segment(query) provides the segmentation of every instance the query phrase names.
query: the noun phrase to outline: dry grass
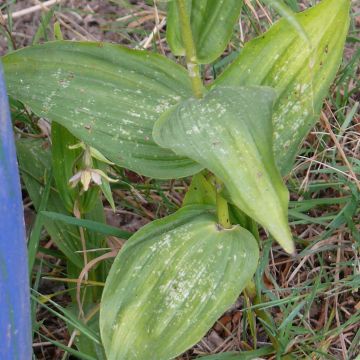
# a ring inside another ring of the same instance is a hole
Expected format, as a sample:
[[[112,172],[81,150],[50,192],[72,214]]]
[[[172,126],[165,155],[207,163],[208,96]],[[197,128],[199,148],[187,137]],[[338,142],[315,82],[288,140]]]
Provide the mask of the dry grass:
[[[222,316],[200,343],[178,359],[192,359],[199,355],[240,350],[250,350],[270,343],[268,334],[264,330],[264,324],[256,317],[261,309],[266,309],[272,316],[275,323],[267,325],[297,358],[322,359],[353,359],[360,354],[360,298],[358,290],[360,286],[360,264],[359,260],[360,228],[359,200],[360,196],[360,119],[358,109],[360,98],[358,54],[359,49],[354,42],[348,42],[345,54],[345,61],[324,107],[321,120],[308,137],[288,182],[292,196],[290,216],[294,235],[297,239],[299,254],[294,257],[287,256],[278,246],[270,247],[269,241],[264,242],[260,276],[262,290],[265,294],[264,303],[255,305],[250,299],[242,296],[227,313]],[[169,54],[164,37],[164,18],[163,5],[159,0],[157,11],[143,1],[64,0],[59,2],[49,23],[60,22],[65,39],[109,41],[133,47],[144,46],[165,54]],[[125,172],[123,179],[134,187],[136,192],[118,188],[114,193],[118,211],[114,214],[108,212],[108,222],[133,232],[150,220],[163,216],[177,208],[188,185],[186,181],[156,183],[129,172]],[[43,9],[15,18],[11,27],[4,21],[3,34],[0,38],[0,54],[4,54],[13,47],[20,48],[30,44],[47,12]],[[249,19],[255,22],[257,30],[264,31],[274,19],[274,15],[260,6],[258,1],[246,1],[248,13],[229,47],[228,52],[239,47],[243,41],[253,37],[255,31]],[[66,344],[70,342],[70,334],[62,321],[39,306],[37,317],[40,324],[38,331],[53,340]],[[64,351],[35,335],[34,350],[38,359],[63,359]],[[41,275],[60,277],[64,269],[63,261],[49,254]],[[43,293],[61,293],[67,288],[56,281],[41,280],[39,291]],[[353,1],[353,23],[351,36],[358,37],[360,23],[359,2]],[[38,1],[22,0],[11,6],[13,13],[36,5]],[[47,40],[52,40],[52,26],[46,25],[47,30],[40,37]],[[66,294],[56,296],[56,301],[64,306],[70,301]],[[351,67],[347,66],[353,58],[356,63]],[[304,0],[300,7],[306,7],[309,2]],[[50,239],[49,248],[54,247]]]

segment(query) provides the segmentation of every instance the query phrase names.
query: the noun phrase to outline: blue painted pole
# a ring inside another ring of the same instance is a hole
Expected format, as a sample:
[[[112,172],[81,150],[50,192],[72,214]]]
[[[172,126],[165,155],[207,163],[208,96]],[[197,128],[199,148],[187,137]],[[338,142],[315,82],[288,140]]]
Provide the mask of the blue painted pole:
[[[14,141],[7,96],[2,68],[0,63],[0,360],[30,360],[32,355],[31,342],[30,297],[27,252],[24,227],[23,209],[20,182],[18,171]]]

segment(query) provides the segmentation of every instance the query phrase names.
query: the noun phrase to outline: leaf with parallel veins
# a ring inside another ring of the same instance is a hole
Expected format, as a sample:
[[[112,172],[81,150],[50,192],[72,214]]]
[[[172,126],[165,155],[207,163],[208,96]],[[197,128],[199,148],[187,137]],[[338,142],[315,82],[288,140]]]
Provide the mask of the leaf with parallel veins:
[[[9,94],[27,105],[38,115],[57,122],[68,129],[71,133],[89,145],[97,149],[106,157],[118,165],[126,167],[143,175],[158,178],[175,178],[191,175],[201,170],[200,166],[189,159],[177,156],[169,150],[162,149],[153,142],[151,132],[154,123],[163,112],[183,99],[191,96],[191,84],[185,69],[162,56],[142,51],[131,50],[118,45],[102,43],[59,41],[26,48],[9,54],[3,58],[7,85]]]
[[[277,93],[273,116],[274,128],[274,150],[277,165],[284,176],[291,170],[295,156],[304,138],[318,119],[324,99],[340,65],[349,24],[350,0],[324,0],[315,7],[294,16],[309,38],[310,43],[284,18],[272,26],[268,32],[246,44],[238,57],[215,82],[212,86],[242,86],[261,85],[273,87]]]
[[[287,219],[287,211],[289,196],[286,188],[276,167],[272,149],[272,107],[275,94],[271,88],[257,87],[217,87],[201,99],[190,99],[181,103],[164,114],[155,124],[153,134],[155,140],[159,145],[170,149],[180,156],[187,156],[193,159],[209,170],[222,180],[227,189],[231,201],[248,215],[267,228],[277,241],[290,253],[294,251],[294,247]]]
[[[242,290],[252,278],[257,266],[259,252],[257,242],[250,232],[238,226],[228,229],[220,228],[210,207],[198,206],[187,206],[174,214],[146,225],[128,240],[114,262],[104,288],[100,312],[100,327],[102,339],[108,360],[170,360],[185,351],[201,339],[218,318],[236,299]]]
[[[199,63],[206,64],[210,63],[217,59],[223,52],[230,41],[234,28],[236,22],[239,17],[241,8],[243,4],[243,0],[186,0],[185,4],[189,14],[192,32],[196,49],[197,59]],[[185,55],[185,51],[180,28],[180,21],[176,1],[172,1],[168,3],[167,26],[167,40],[172,51],[176,55]]]

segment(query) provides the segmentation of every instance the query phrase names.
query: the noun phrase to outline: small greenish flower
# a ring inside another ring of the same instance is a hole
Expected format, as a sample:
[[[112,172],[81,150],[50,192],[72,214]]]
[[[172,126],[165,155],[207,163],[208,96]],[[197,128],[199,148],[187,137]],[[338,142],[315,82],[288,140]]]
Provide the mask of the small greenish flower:
[[[99,186],[102,186],[104,182],[117,182],[117,180],[111,178],[105,174],[105,172],[99,169],[93,169],[93,158],[110,165],[114,164],[107,159],[97,150],[87,145],[82,142],[69,147],[71,149],[76,149],[80,148],[84,150],[82,157],[82,167],[85,167],[80,170],[68,180],[71,187],[75,187],[79,182],[82,184],[84,191],[87,191],[92,183],[93,183]]]
[[[89,189],[91,182],[95,183],[95,184],[100,186],[102,184],[103,180],[104,179],[109,182],[113,182],[111,183],[117,182],[117,180],[111,178],[105,174],[102,170],[98,169],[95,169],[87,168],[77,172],[75,175],[70,178],[69,182],[71,186],[71,187],[75,187],[80,181],[82,185],[85,192]]]

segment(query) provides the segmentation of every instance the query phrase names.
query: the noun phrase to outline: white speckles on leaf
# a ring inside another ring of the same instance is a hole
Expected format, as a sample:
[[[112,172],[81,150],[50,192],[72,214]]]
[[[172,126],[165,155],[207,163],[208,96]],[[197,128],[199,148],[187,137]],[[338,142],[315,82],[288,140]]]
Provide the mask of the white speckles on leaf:
[[[291,169],[297,151],[303,139],[318,118],[323,101],[340,65],[349,24],[349,14],[350,0],[324,0],[305,13],[300,13],[295,15],[309,37],[310,41],[306,42],[300,35],[295,32],[291,31],[289,23],[285,20],[281,20],[262,37],[249,42],[240,53],[237,60],[216,80],[214,86],[232,86],[265,85],[273,87],[279,95],[274,107],[274,150],[278,166],[282,174],[286,175]],[[284,146],[290,139],[291,145],[288,150],[284,152]]]
[[[192,344],[204,334],[222,312],[235,301],[241,290],[254,273],[258,257],[258,247],[256,241],[249,232],[239,227],[225,232],[215,231],[216,217],[209,213],[209,208],[199,206],[189,207],[180,210],[175,214],[147,225],[131,238],[127,242],[115,261],[106,283],[101,305],[100,322],[102,337],[109,359],[126,360],[136,352],[136,359],[142,360],[166,358],[173,358]],[[238,261],[243,251],[250,256],[243,262]],[[236,261],[232,255],[238,254]],[[120,347],[118,339],[122,339]],[[115,322],[117,327],[113,328]]]
[[[68,129],[78,138],[103,152],[106,157],[120,165],[147,176],[161,178],[174,178],[192,175],[202,168],[190,159],[180,158],[170,151],[157,146],[152,140],[151,131],[154,123],[160,115],[183,99],[191,96],[191,85],[186,70],[166,58],[153,54],[126,49],[118,45],[75,42],[50,42],[43,45],[30,47],[4,57],[4,65],[8,75],[9,91],[13,97],[23,102],[37,114],[59,123]],[[91,124],[91,131],[83,127]],[[12,61],[14,55],[17,61]]]
[[[275,161],[272,152],[272,123],[271,112],[275,94],[272,89],[265,87],[217,87],[211,91],[201,100],[188,100],[164,115],[155,125],[153,132],[154,139],[162,146],[169,148],[179,155],[190,157],[208,169],[221,179],[225,185],[233,203],[251,217],[267,228],[274,237],[287,251],[292,252],[292,239],[287,220],[287,211],[288,195],[287,190],[275,165]],[[289,111],[297,112],[301,110],[300,105],[289,101],[281,106]],[[281,135],[282,128],[277,131]]]

